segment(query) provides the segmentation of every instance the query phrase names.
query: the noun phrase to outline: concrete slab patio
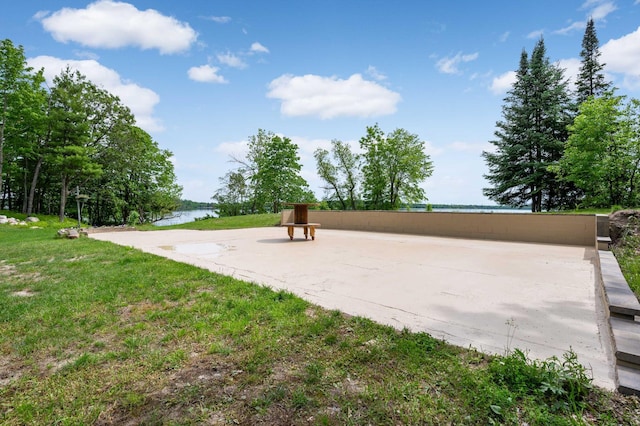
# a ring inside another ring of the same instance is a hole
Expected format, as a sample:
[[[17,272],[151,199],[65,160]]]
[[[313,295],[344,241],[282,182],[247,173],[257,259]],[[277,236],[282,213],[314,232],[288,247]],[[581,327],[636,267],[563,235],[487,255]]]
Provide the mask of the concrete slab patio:
[[[305,240],[298,235],[291,242],[284,228],[273,227],[222,231],[172,230],[146,232],[133,231],[89,234],[92,238],[113,242],[277,289],[287,290],[323,307],[366,317],[391,326],[425,332],[459,346],[476,348],[482,352],[503,354],[508,349],[520,348],[536,358],[560,357],[571,348],[578,354],[579,361],[592,370],[595,384],[614,390],[614,365],[605,312],[596,287],[596,253],[593,247],[570,246],[475,240],[323,229],[319,230],[315,241]]]

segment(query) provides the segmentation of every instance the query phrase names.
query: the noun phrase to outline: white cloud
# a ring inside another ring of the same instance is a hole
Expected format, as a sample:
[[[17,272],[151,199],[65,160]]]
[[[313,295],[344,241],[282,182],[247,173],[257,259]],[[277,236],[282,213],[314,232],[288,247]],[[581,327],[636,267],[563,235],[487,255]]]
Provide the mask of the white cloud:
[[[544,35],[544,30],[540,29],[541,30],[535,30],[527,34],[526,38],[531,39],[537,39]]]
[[[261,43],[257,42],[253,42],[250,48],[250,52],[255,53],[269,53],[269,49],[264,46]]]
[[[574,58],[560,60],[557,64],[560,68],[564,70],[564,77],[569,80],[570,89],[575,90],[574,86],[578,76],[582,64],[580,59]]]
[[[76,57],[84,59],[88,59],[99,60],[99,55],[94,52],[89,51],[85,51],[75,50],[73,52]]]
[[[435,157],[440,155],[446,151],[442,148],[433,144],[433,143],[429,141],[425,141],[425,146],[424,151],[431,157]]]
[[[42,10],[44,11],[39,11],[34,14],[32,18],[37,21],[39,21],[44,18],[51,13],[47,10]]]
[[[294,76],[290,75],[283,75],[270,82],[267,97],[281,100],[281,113],[287,116],[315,116],[325,119],[348,116],[369,117],[393,114],[397,109],[397,103],[402,99],[399,94],[379,85],[375,82],[364,80],[360,74],[355,74],[345,80],[334,77],[326,77],[315,75]]]
[[[296,136],[290,136],[291,141],[299,147],[299,153],[302,161],[304,162],[305,160],[310,163],[312,167],[315,167],[315,159],[312,154],[319,148],[321,148],[331,151],[331,140],[327,139],[311,139],[306,137]]]
[[[172,17],[165,16],[153,9],[139,10],[131,4],[109,0],[100,0],[90,4],[84,9],[63,8],[50,15],[41,13],[37,13],[34,17],[38,18],[46,31],[50,32],[55,40],[65,43],[72,41],[88,47],[99,48],[120,48],[128,46],[136,46],[142,49],[158,49],[161,54],[172,54],[188,50],[197,38],[197,33],[186,23],[181,22]]]
[[[517,75],[515,71],[509,71],[499,76],[494,78],[490,87],[490,91],[494,94],[498,95],[506,93],[512,87],[516,80],[516,75]]]
[[[565,35],[578,30],[583,30],[586,26],[586,22],[582,21],[577,21],[579,22],[574,22],[567,26],[558,30],[554,31],[555,34],[558,34]]]
[[[606,70],[610,72],[623,74],[623,86],[630,89],[640,89],[640,27],[635,31],[617,39],[613,39],[609,41],[600,48],[601,54],[602,62],[606,64]]]
[[[205,18],[207,19],[217,23],[224,24],[225,24],[232,21],[231,17],[225,16],[213,16]]]
[[[467,153],[476,155],[480,155],[484,151],[489,151],[492,149],[493,145],[487,142],[475,143],[457,141],[450,144],[449,147],[453,150],[457,152]]]
[[[478,59],[479,54],[477,53],[463,55],[461,52],[452,57],[446,57],[441,59],[437,62],[436,66],[440,72],[448,74],[461,74],[460,70],[458,69],[458,65]]]
[[[499,40],[501,42],[506,42],[508,39],[510,35],[510,32],[508,31],[500,35]]]
[[[225,54],[218,54],[217,57],[218,61],[223,64],[234,68],[243,69],[247,67],[247,64],[239,57],[229,52]]]
[[[196,67],[191,67],[188,71],[188,75],[190,79],[198,82],[213,83],[227,83],[227,80],[222,76],[218,74],[219,68],[208,65],[203,65]]]
[[[611,13],[618,9],[613,1],[603,0],[586,0],[579,9],[587,10],[587,18],[590,18],[597,22],[605,19]],[[573,22],[567,26],[553,32],[557,34],[568,34],[574,31],[586,29],[586,20],[584,21],[579,21]]]
[[[249,151],[249,144],[247,139],[243,141],[235,142],[225,142],[221,143],[216,147],[214,151],[220,153],[227,155],[231,160],[231,158],[240,159],[244,159]]]
[[[48,84],[52,85],[53,78],[61,73],[67,66],[73,70],[77,70],[96,85],[119,97],[123,104],[130,108],[136,119],[136,124],[147,131],[153,132],[163,131],[163,127],[159,120],[153,116],[154,108],[160,101],[160,97],[152,90],[123,80],[121,76],[114,70],[106,67],[94,60],[66,60],[48,56],[39,56],[27,59],[28,65],[37,70],[44,67],[44,74]]]
[[[611,13],[618,9],[617,8],[614,3],[608,1],[598,5],[590,12],[590,16],[595,20],[593,21],[599,21],[604,19]]]
[[[387,76],[382,73],[379,72],[376,67],[370,65],[367,69],[366,74],[378,81],[382,81],[387,79]]]

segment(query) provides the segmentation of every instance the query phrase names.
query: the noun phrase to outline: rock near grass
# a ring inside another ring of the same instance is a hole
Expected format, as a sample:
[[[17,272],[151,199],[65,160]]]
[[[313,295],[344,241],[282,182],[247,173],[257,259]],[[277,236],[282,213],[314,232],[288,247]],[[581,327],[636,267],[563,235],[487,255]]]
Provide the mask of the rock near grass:
[[[626,210],[619,210],[609,215],[609,233],[613,244],[616,245],[620,242],[625,235],[633,234],[640,235],[640,210],[633,210],[630,209]]]

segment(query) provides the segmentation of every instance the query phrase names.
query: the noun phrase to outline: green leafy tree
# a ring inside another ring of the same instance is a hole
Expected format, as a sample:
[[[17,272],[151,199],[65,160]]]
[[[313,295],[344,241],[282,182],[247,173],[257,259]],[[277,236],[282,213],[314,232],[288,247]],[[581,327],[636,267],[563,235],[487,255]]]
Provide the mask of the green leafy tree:
[[[66,211],[67,198],[79,187],[93,195],[87,205],[98,224],[119,220],[121,224],[134,211],[141,221],[148,221],[178,207],[181,188],[177,185],[170,152],[160,149],[147,133],[134,126],[134,118],[130,111],[116,96],[98,87],[81,74],[68,68],[55,78],[50,90],[45,89],[43,71],[34,72],[27,66],[22,47],[15,47],[9,39],[0,42],[0,207],[7,205],[11,211],[20,209],[27,214],[35,213],[58,214],[62,220]],[[75,202],[68,210],[75,211]]]
[[[20,148],[27,135],[31,126],[35,126],[33,119],[33,112],[28,101],[32,91],[36,90],[42,82],[42,73],[33,73],[33,69],[27,66],[23,46],[16,47],[11,40],[5,39],[0,42],[0,197],[3,201],[5,192],[3,186],[4,167],[6,162],[5,153],[8,147],[13,154],[9,160],[14,164],[19,154]],[[4,204],[0,200],[0,207]]]
[[[121,104],[119,99],[105,90],[97,87],[79,72],[68,68],[53,80],[54,86],[51,92],[51,113],[52,127],[51,136],[52,154],[51,159],[61,177],[60,184],[60,200],[59,211],[60,221],[64,219],[67,198],[71,186],[82,185],[92,178],[98,178],[102,172],[102,165],[96,160],[100,150],[107,144],[111,133],[115,127],[132,124],[134,120],[129,110]]]
[[[29,215],[33,212],[35,196],[40,175],[50,138],[49,102],[50,96],[42,86],[45,80],[41,70],[35,77],[32,83],[22,96],[24,111],[21,143],[19,147],[19,155],[24,161],[22,170],[24,186],[23,199],[23,213]]]
[[[231,158],[240,165],[233,179],[222,180],[223,186],[215,193],[223,198],[223,200],[228,200],[229,194],[233,194],[238,189],[229,187],[238,183],[241,176],[248,185],[246,192],[249,200],[247,204],[247,212],[251,213],[274,212],[279,212],[283,202],[315,202],[315,196],[310,190],[307,183],[300,174],[301,168],[300,159],[297,154],[298,148],[289,138],[279,136],[259,128],[257,135],[249,136],[249,150],[245,159]]]
[[[216,203],[219,217],[228,216],[234,216],[246,214],[248,210],[247,201],[249,197],[249,184],[241,170],[233,170],[226,173],[224,177],[220,178],[221,186],[214,195],[213,199]]]
[[[484,151],[483,156],[490,172],[484,176],[492,186],[483,190],[484,195],[502,205],[520,207],[530,203],[532,212],[560,208],[575,202],[575,190],[569,185],[558,180],[556,175],[549,167],[560,159],[564,150],[564,144],[568,136],[567,125],[572,122],[571,104],[567,89],[567,83],[560,68],[549,63],[543,39],[540,39],[534,48],[530,61],[526,52],[522,52],[514,86],[508,93],[503,108],[503,120],[496,123],[496,140],[490,142],[496,147],[494,152]]]
[[[250,143],[250,151],[255,163],[255,172],[251,178],[255,189],[256,201],[259,211],[270,211],[275,213],[280,211],[283,202],[300,202],[315,201],[313,194],[309,189],[308,184],[300,174],[301,167],[300,160],[297,154],[298,147],[288,138],[269,133],[266,138],[262,138],[259,142],[255,140]]]
[[[416,135],[410,133],[403,129],[396,129],[387,136],[377,125],[367,128],[367,134],[359,141],[362,149],[363,197],[368,209],[395,209],[405,204],[417,203],[426,199],[425,191],[419,185],[433,173],[433,165],[429,156],[425,152],[425,143]]]
[[[601,54],[599,50],[599,42],[597,36],[593,19],[588,20],[582,42],[582,49],[580,53],[581,59],[581,64],[579,74],[576,83],[578,105],[584,102],[591,96],[601,96],[611,90],[611,83],[607,82],[603,71],[605,64],[600,64],[599,59]]]
[[[608,207],[614,205],[622,205],[631,206],[638,201],[638,170],[640,163],[640,103],[635,99],[624,106],[624,97],[606,94],[601,97],[588,99],[580,105],[579,114],[569,129],[571,133],[564,154],[558,165],[557,169],[564,180],[571,182],[584,191],[583,207]]]
[[[135,213],[136,220],[143,223],[160,219],[177,209],[180,203],[181,187],[177,185],[170,152],[160,148],[147,132],[137,126],[124,124],[113,129],[103,145],[96,159],[101,166],[102,172],[98,179],[92,180],[88,188],[92,195],[92,200],[88,205],[93,223],[129,223],[131,215]]]
[[[331,194],[331,198],[338,200],[342,209],[345,210],[349,208],[356,211],[357,201],[357,191],[359,168],[358,157],[351,150],[348,144],[338,140],[331,140],[331,152],[325,149],[319,148],[313,153],[316,160],[318,175],[327,183],[323,189]]]

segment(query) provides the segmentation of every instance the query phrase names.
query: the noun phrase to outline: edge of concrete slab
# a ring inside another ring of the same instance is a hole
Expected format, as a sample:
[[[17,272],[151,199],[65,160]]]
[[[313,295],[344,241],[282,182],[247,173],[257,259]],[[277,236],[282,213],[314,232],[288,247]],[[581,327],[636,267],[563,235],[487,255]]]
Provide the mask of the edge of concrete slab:
[[[615,356],[616,384],[617,389],[620,393],[630,395],[640,395],[640,322],[636,320],[640,314],[640,303],[628,284],[622,273],[616,258],[611,251],[597,250],[598,260],[599,281],[601,288],[601,294],[606,307],[611,338]]]

